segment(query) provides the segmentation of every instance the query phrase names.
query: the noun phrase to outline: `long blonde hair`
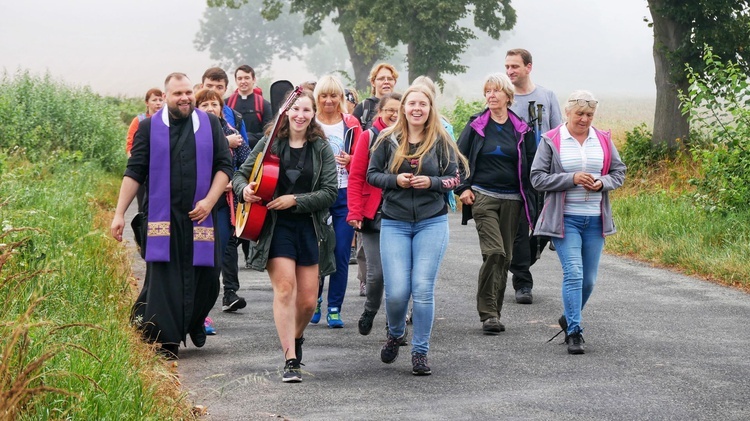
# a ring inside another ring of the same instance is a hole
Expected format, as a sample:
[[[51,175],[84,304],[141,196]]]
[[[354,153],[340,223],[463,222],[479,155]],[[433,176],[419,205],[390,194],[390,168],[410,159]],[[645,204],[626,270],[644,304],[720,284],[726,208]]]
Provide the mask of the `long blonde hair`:
[[[468,161],[460,152],[441,122],[434,103],[434,97],[430,89],[423,84],[412,84],[403,95],[399,109],[397,122],[392,126],[383,130],[375,146],[376,147],[392,135],[398,142],[398,146],[388,168],[391,173],[397,173],[398,169],[403,161],[422,157],[430,151],[439,142],[443,150],[447,152],[452,149],[455,153],[459,164],[463,164],[463,168],[468,168]],[[429,100],[429,113],[423,129],[423,141],[419,143],[415,152],[410,155],[409,151],[408,124],[405,114],[405,105],[411,93],[423,93]],[[423,160],[419,159],[419,163],[416,172],[420,174]]]

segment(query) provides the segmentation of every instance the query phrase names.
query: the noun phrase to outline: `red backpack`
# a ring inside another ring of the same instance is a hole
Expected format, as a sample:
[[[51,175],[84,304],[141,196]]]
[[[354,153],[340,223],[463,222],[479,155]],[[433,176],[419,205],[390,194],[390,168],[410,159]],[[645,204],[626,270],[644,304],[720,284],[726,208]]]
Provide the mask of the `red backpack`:
[[[264,106],[264,102],[262,94],[262,89],[256,86],[253,90],[254,98],[254,102],[255,110],[258,121],[262,123],[263,119]],[[236,91],[228,98],[226,103],[230,108],[234,109],[236,104],[237,99],[239,95],[238,90],[234,90]]]

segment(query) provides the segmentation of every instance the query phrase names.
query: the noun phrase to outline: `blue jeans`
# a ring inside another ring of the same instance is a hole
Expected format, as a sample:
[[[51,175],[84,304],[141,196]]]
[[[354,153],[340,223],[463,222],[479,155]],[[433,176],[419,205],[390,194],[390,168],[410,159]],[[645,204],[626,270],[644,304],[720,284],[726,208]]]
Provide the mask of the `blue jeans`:
[[[354,229],[347,223],[346,218],[348,213],[347,198],[347,188],[338,189],[338,195],[337,199],[329,210],[331,215],[335,236],[335,244],[334,253],[336,265],[336,272],[329,276],[329,283],[327,301],[327,307],[338,307],[340,312],[344,299],[348,281],[349,262],[351,254],[351,247],[354,234]],[[319,285],[319,292],[318,297],[322,297],[323,283],[322,279]]]
[[[552,240],[562,265],[563,274],[562,297],[564,312],[568,325],[568,335],[581,331],[581,313],[593,290],[597,275],[599,263],[605,240],[603,234],[601,216],[588,216],[564,215],[564,238],[553,237]]]
[[[416,222],[407,222],[382,218],[380,237],[380,248],[385,290],[385,304],[389,334],[393,337],[402,337],[405,332],[405,322],[410,296],[413,301],[413,324],[412,353],[428,354],[429,342],[434,316],[434,292],[439,267],[447,246],[449,234],[447,215],[442,215]]]

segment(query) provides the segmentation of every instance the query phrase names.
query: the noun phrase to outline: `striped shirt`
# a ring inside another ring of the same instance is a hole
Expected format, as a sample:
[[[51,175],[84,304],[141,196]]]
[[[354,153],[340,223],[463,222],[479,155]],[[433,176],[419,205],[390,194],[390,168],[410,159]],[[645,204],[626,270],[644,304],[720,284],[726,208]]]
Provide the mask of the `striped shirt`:
[[[592,174],[595,179],[600,178],[604,159],[604,152],[593,128],[589,128],[588,138],[582,144],[572,137],[564,124],[560,129],[560,154],[563,168],[566,173],[573,173],[581,171]],[[567,190],[565,197],[564,215],[597,216],[601,214],[601,205],[602,193],[590,191],[577,184],[574,188]]]

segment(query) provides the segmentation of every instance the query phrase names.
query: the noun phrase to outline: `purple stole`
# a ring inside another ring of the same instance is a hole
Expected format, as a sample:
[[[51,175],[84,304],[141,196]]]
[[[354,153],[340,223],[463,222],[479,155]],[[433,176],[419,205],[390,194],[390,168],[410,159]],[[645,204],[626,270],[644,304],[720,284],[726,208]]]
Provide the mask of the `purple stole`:
[[[145,261],[150,262],[170,262],[170,225],[171,217],[170,213],[171,203],[170,172],[171,161],[170,156],[169,119],[164,107],[151,118],[150,143],[148,228],[147,232]],[[213,139],[210,121],[206,113],[196,109],[191,115],[195,136],[196,158],[196,187],[193,202],[193,209],[198,201],[206,197],[212,183],[213,151]],[[210,213],[200,226],[193,220],[193,265],[214,267],[214,230],[212,216]]]

